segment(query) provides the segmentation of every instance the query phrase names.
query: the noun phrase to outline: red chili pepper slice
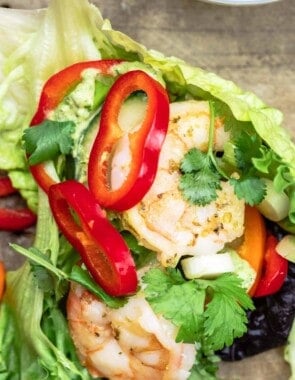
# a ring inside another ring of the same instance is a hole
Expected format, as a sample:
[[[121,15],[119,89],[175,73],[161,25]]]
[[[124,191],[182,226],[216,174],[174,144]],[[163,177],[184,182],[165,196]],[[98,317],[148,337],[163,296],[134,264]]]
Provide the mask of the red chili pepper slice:
[[[17,191],[13,186],[9,177],[7,176],[5,176],[0,178],[0,197],[1,197],[5,196],[10,195],[17,192]]]
[[[21,231],[35,224],[37,219],[35,214],[27,208],[17,209],[4,208],[0,208],[0,230],[9,231]],[[17,192],[17,191],[13,186],[9,177],[5,176],[0,178],[0,197],[7,196]]]
[[[106,98],[102,109],[100,127],[90,155],[88,170],[88,178],[89,188],[102,207],[118,211],[123,211],[132,207],[142,199],[153,183],[157,170],[159,155],[168,129],[169,113],[169,99],[166,91],[159,83],[143,71],[134,70],[120,76],[111,88]],[[144,91],[147,96],[147,108],[144,119],[140,127],[128,134],[131,161],[128,173],[123,183],[118,189],[112,190],[109,179],[112,156],[114,149],[120,140],[126,133],[120,128],[118,120],[119,111],[126,98],[136,91]]]
[[[258,285],[254,294],[254,297],[260,297],[270,295],[275,293],[280,290],[281,286],[282,286],[286,277],[288,269],[288,261],[276,252],[276,248],[278,241],[273,235],[267,236],[266,245],[266,252],[264,258],[264,265],[262,269],[262,275],[258,283]]]
[[[38,108],[31,122],[31,126],[37,125],[43,122],[48,117],[50,112],[54,110],[68,93],[81,81],[83,71],[89,68],[97,69],[102,75],[112,75],[112,68],[121,62],[120,60],[99,60],[97,61],[89,61],[77,63],[70,66],[53,75],[44,85],[40,98]],[[46,169],[46,165],[44,163],[35,165],[30,168],[35,179],[42,189],[48,194],[49,187],[56,182],[55,180]]]
[[[94,279],[108,294],[115,296],[121,296],[134,293],[137,287],[137,276],[134,262],[130,252],[123,238],[106,217],[105,213],[96,201],[92,194],[85,186],[78,182],[73,180],[69,180],[64,182],[51,186],[49,192],[49,200],[51,208],[57,224],[62,232],[75,249],[79,252],[84,263]],[[79,218],[80,224],[75,221],[71,210],[74,210]]]
[[[0,208],[0,230],[11,231],[21,231],[35,224],[37,218],[35,214],[30,210],[28,208],[18,209]]]

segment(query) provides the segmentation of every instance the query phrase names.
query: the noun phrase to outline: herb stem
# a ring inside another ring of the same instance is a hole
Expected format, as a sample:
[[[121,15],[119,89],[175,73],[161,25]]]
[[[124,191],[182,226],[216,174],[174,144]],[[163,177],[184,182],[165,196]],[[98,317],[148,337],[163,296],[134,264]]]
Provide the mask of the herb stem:
[[[214,158],[213,151],[214,142],[215,126],[215,114],[214,103],[213,101],[209,101],[210,122],[209,127],[209,132],[208,149],[208,153],[211,157],[213,156]]]
[[[221,169],[216,160],[216,158],[213,151],[214,147],[215,124],[215,114],[214,101],[210,100],[209,103],[210,120],[209,131],[208,150],[208,154],[210,158],[212,163],[219,174],[223,179],[225,179],[229,180],[229,178],[227,174]]]

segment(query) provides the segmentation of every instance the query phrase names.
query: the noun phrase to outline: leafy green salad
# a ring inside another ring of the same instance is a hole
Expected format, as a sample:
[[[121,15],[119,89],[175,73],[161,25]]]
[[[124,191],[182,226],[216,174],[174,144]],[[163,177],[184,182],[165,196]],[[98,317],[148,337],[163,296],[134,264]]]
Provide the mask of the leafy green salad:
[[[247,332],[247,311],[255,309],[252,298],[268,296],[279,291],[287,276],[288,262],[294,262],[295,204],[295,146],[282,124],[282,112],[268,106],[252,93],[243,91],[233,83],[182,61],[148,49],[112,27],[87,0],[51,0],[48,9],[29,11],[0,9],[1,46],[0,51],[0,167],[37,219],[33,246],[28,248],[11,243],[13,250],[27,259],[18,270],[8,272],[0,312],[0,379],[102,379],[218,379],[218,352]],[[285,231],[278,241],[268,230],[268,222]],[[285,354],[293,368],[293,331]]]

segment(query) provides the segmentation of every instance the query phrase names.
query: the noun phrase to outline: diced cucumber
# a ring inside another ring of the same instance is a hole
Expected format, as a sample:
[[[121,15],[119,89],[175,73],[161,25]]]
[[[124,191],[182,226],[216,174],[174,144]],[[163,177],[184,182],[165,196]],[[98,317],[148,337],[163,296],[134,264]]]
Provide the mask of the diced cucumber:
[[[214,278],[224,273],[230,272],[234,272],[234,265],[231,256],[227,253],[220,253],[216,254],[202,255],[186,258],[181,261],[182,268],[186,278],[188,279],[201,278]]]
[[[280,240],[276,247],[276,251],[283,257],[292,262],[295,263],[295,236],[293,235],[286,235]]]
[[[266,195],[263,201],[258,205],[257,204],[257,209],[269,220],[277,222],[283,219],[287,216],[289,211],[290,203],[288,196],[283,192],[277,192],[274,186],[273,182],[267,179],[264,179],[266,186]]]
[[[234,268],[234,273],[239,277],[242,282],[242,287],[248,291],[249,290],[250,290],[256,278],[257,273],[247,261],[239,256],[239,255],[235,250],[231,249],[227,251],[230,255],[233,262]]]

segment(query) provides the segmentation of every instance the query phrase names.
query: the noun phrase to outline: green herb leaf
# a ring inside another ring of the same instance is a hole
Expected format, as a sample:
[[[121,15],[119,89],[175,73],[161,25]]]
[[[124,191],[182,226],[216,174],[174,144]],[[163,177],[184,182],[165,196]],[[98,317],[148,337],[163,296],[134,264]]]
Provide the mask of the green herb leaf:
[[[228,106],[228,105],[223,102],[218,100],[213,100],[215,101],[212,101],[214,109],[215,118],[220,118],[225,126],[225,130],[227,131],[236,128],[238,123],[242,123],[237,121],[234,117],[232,112]]]
[[[181,169],[183,173],[180,179],[179,187],[185,199],[187,199],[190,203],[203,206],[209,203],[217,198],[217,190],[221,189],[220,182],[221,177],[212,162],[210,156],[194,148],[187,153],[185,155],[181,163]]]
[[[155,312],[161,314],[166,318],[172,321],[179,329],[177,340],[192,343],[204,341],[207,349],[217,350],[222,348],[226,345],[232,344],[234,338],[242,335],[246,330],[246,325],[247,321],[245,309],[253,309],[253,305],[251,300],[242,287],[241,282],[235,274],[225,274],[213,280],[206,280],[200,279],[187,281],[183,279],[179,271],[172,269],[164,271],[154,268],[147,272],[143,278],[143,282],[146,286],[144,289],[147,299]]]
[[[175,285],[181,285],[184,283],[184,279],[179,271],[169,268],[167,268],[165,272],[157,268],[149,270],[143,277],[144,282],[148,284],[148,286],[145,291],[148,298],[152,299],[159,296],[165,295],[170,288]]]
[[[36,126],[25,129],[23,137],[26,151],[30,154],[29,161],[30,166],[46,161],[54,159],[61,154],[69,154],[73,145],[73,139],[71,135],[73,133],[75,125],[72,121],[59,121],[45,120],[44,122]]]
[[[50,259],[49,255],[40,251],[38,248],[34,247],[27,248],[20,246],[16,244],[10,244],[11,247],[17,252],[28,258],[30,260],[37,265],[43,267],[53,274],[59,279],[61,280],[66,279],[68,278],[67,274],[63,271],[55,266]]]
[[[154,261],[155,261],[156,257],[156,256],[155,252],[154,252],[140,244],[139,243],[135,236],[128,231],[125,230],[121,232],[121,233],[131,252],[136,264],[137,269],[143,268],[144,267]]]
[[[196,298],[196,288],[194,282],[185,282],[178,271],[170,270],[164,272],[159,269],[152,269],[144,277],[144,283],[149,284],[145,290],[146,297],[156,313],[162,314],[180,328],[177,337],[177,341],[193,342],[198,341],[201,335],[204,321],[203,315],[205,299],[205,291],[201,289]]]
[[[267,147],[263,145],[262,144],[259,150],[260,152],[260,157],[253,157],[252,160],[254,166],[258,171],[262,173],[267,174],[270,172],[270,168],[273,164],[274,162],[278,162],[278,158],[276,154]]]
[[[261,145],[261,140],[257,134],[249,134],[243,131],[235,141],[235,155],[238,168],[244,171],[253,168],[253,157],[260,157],[261,155],[260,149]]]
[[[276,174],[274,178],[274,186],[277,191],[280,192],[284,191],[287,188],[291,185],[294,185],[294,179],[293,179],[288,166],[281,164],[283,165],[278,166],[276,170]]]
[[[218,369],[218,363],[220,362],[220,358],[210,349],[207,349],[205,345],[200,343],[196,343],[196,357],[195,362],[191,370],[191,374],[190,375],[189,380],[217,380],[216,374]]]
[[[127,302],[126,298],[113,297],[107,294],[92,278],[89,273],[78,265],[74,265],[70,274],[69,279],[78,283],[83,286],[100,299],[108,306],[112,308],[118,308],[122,306]]]
[[[266,186],[262,179],[253,176],[249,176],[245,175],[238,179],[233,178],[229,179],[232,186],[233,184],[235,193],[239,199],[244,199],[246,203],[252,206],[260,203],[264,198],[266,194]]]
[[[214,351],[220,349],[223,345],[230,346],[233,342],[234,338],[242,336],[247,330],[247,318],[245,313],[245,309],[253,309],[254,307],[251,300],[246,293],[241,291],[241,280],[236,276],[232,274],[224,274],[216,279],[213,283],[207,280],[200,280],[206,282],[207,282],[208,287],[213,289],[214,292],[211,300],[208,304],[204,314],[206,319],[204,325],[207,339],[206,342]],[[227,323],[224,323],[224,316],[226,315],[228,319]]]
[[[211,169],[210,161],[208,158],[207,154],[195,148],[193,148],[187,152],[183,158],[180,168],[184,173],[191,173],[197,171],[203,170],[205,168]]]

